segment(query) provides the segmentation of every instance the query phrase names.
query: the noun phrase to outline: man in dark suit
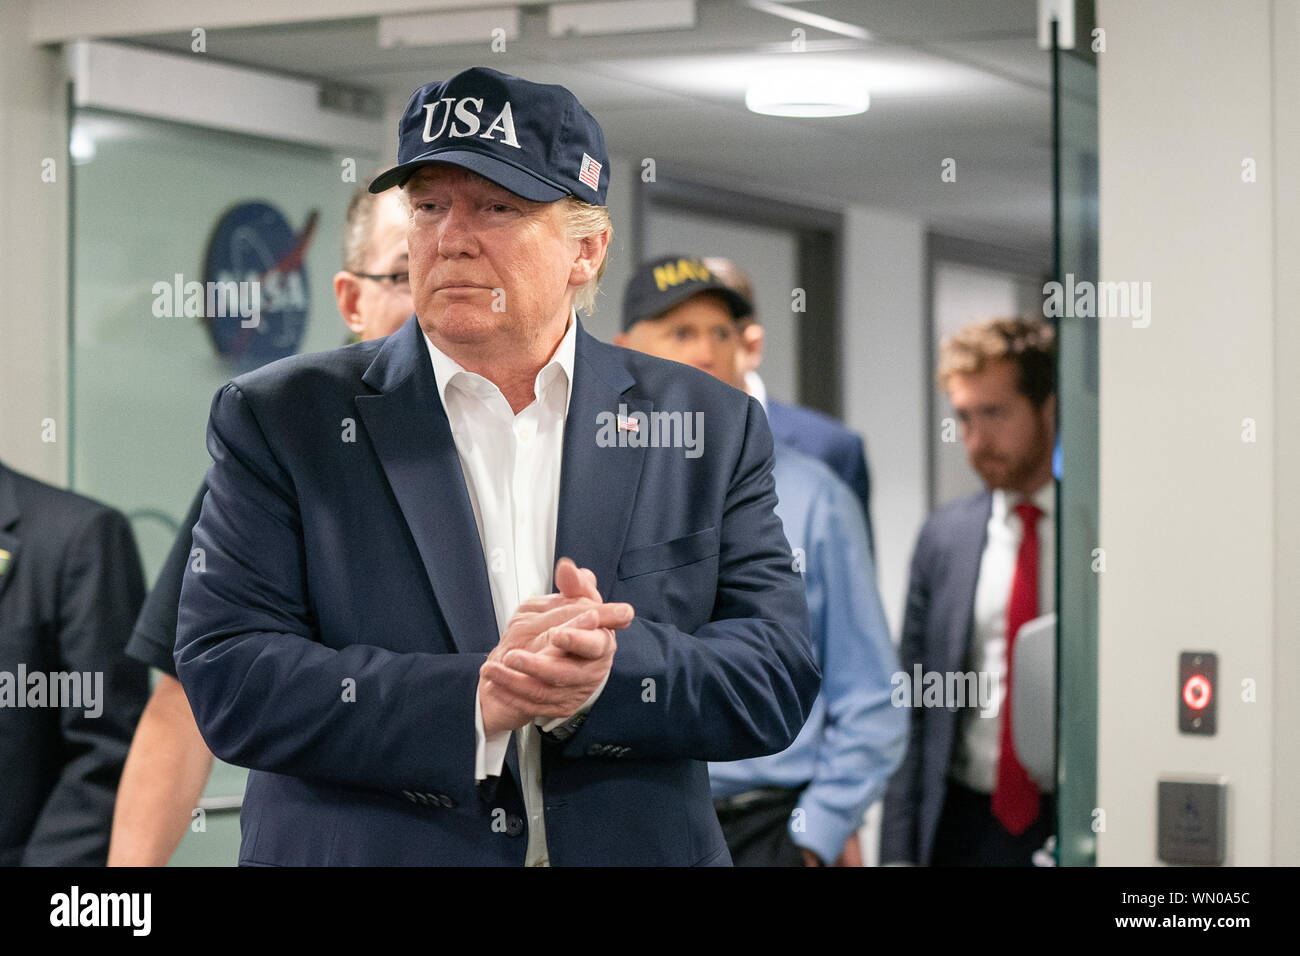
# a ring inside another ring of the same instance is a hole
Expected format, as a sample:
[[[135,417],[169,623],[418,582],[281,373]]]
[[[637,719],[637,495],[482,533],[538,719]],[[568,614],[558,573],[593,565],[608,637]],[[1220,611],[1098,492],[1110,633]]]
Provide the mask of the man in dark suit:
[[[129,524],[121,513],[92,500],[15,473],[0,462],[0,865],[103,865],[106,860],[114,796],[132,734],[148,693],[147,667],[130,660],[123,651],[144,595],[143,573]]]
[[[608,160],[599,126],[568,91],[476,68],[413,93],[399,126],[399,165],[371,183],[374,191],[401,184],[413,212],[408,238],[415,316],[386,340],[274,363],[225,385],[214,398],[209,428],[210,489],[193,536],[198,558],[184,580],[175,658],[199,727],[217,757],[252,768],[242,809],[242,864],[724,864],[730,861],[712,805],[706,762],[774,753],[789,745],[806,719],[818,690],[802,586],[774,508],[771,437],[757,402],[703,373],[603,344],[582,331],[573,303],[589,308],[608,245]]]
[[[1011,664],[1015,637],[1023,623],[1054,608],[1054,535],[1055,487],[1051,462],[1055,435],[1055,355],[1052,328],[1040,320],[1003,319],[969,326],[944,342],[937,377],[952,399],[970,461],[988,490],[938,509],[924,524],[913,555],[899,658],[907,688],[914,684],[914,674],[934,675],[948,687],[950,675],[975,675],[974,687],[994,688],[989,700],[938,702],[906,695],[911,708],[910,749],[887,789],[882,825],[881,862],[927,865],[1026,865],[1055,828],[1053,795],[1039,792],[1016,757],[1011,738]]]
[[[757,370],[762,360],[765,336],[756,313],[738,319],[741,347],[738,353],[738,370],[744,379],[748,391],[757,398],[764,409],[775,441],[823,462],[850,488],[861,505],[866,525],[868,548],[874,560],[874,540],[870,504],[870,475],[863,438],[834,418],[814,409],[783,403],[768,396],[765,385]],[[751,281],[747,273],[731,260],[720,257],[706,257],[705,266],[750,303],[755,302]]]

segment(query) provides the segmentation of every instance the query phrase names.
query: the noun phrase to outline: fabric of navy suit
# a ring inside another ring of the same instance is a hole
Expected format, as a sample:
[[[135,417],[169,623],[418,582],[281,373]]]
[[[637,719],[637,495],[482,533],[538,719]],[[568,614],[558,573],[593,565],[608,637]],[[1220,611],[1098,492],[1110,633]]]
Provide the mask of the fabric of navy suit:
[[[946,505],[934,513],[922,528],[912,558],[899,657],[900,667],[910,683],[915,665],[919,663],[923,674],[933,671],[942,674],[967,670],[973,632],[975,594],[992,506],[992,493],[985,491]],[[903,762],[889,782],[883,807],[880,862],[930,863],[947,788],[948,774],[960,724],[961,708],[912,706],[908,749]]]
[[[422,332],[414,316],[391,337],[326,353],[288,358],[233,380],[214,396],[208,431],[210,489],[192,537],[196,553],[183,582],[175,660],[202,734],[217,757],[251,768],[241,815],[241,864],[523,864],[527,841],[514,742],[502,775],[476,786],[474,708],[479,668],[499,639],[484,556],[457,453]],[[579,730],[565,742],[544,741],[545,832],[551,864],[726,864],[730,861],[712,804],[706,763],[778,752],[791,744],[807,717],[819,687],[801,581],[774,509],[772,439],[757,401],[693,369],[601,343],[579,328],[563,450],[555,551],[594,571],[602,598],[634,605],[635,623],[620,632],[608,682]],[[704,413],[704,455],[688,458],[682,448],[610,447],[602,418],[657,410]]]
[[[8,553],[0,558],[0,668],[24,695],[29,689],[16,683],[20,665],[28,672],[96,674],[103,676],[97,717],[78,706],[15,707],[8,699],[0,709],[0,865],[105,865],[116,791],[131,739],[149,694],[148,668],[124,655],[124,649],[144,597],[144,577],[129,521],[118,511],[93,500],[21,475],[0,464],[0,550]]]
[[[766,412],[774,439],[823,462],[852,489],[862,507],[866,525],[868,547],[874,558],[874,538],[870,507],[870,478],[863,439],[834,418],[812,409],[785,404],[768,398]]]

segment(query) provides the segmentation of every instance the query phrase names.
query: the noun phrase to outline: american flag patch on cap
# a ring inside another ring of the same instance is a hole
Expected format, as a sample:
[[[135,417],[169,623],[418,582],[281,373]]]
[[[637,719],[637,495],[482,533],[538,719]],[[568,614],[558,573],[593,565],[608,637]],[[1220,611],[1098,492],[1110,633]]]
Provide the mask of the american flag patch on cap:
[[[603,165],[584,152],[578,177],[580,181],[594,190],[599,190],[599,177]]]

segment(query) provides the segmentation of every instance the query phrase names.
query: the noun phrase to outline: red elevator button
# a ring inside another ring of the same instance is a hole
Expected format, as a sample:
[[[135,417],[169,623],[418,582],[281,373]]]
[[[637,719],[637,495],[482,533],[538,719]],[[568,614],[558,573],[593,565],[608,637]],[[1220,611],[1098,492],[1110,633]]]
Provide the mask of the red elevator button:
[[[1183,687],[1183,699],[1187,706],[1197,710],[1202,710],[1207,706],[1211,698],[1212,688],[1208,679],[1204,675],[1196,674],[1188,678]]]

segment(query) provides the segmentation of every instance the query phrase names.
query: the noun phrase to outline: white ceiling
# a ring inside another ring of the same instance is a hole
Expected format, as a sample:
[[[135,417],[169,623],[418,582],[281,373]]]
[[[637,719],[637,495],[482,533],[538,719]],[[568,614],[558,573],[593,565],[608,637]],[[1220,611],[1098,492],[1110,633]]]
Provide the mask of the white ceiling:
[[[734,0],[697,0],[697,26],[689,30],[553,39],[547,35],[545,8],[524,8],[521,35],[495,54],[485,41],[456,46],[381,49],[376,17],[207,31],[207,56],[380,92],[393,114],[417,86],[475,64],[569,87],[599,120],[615,158],[655,157],[658,174],[721,183],[734,189],[833,206],[848,203],[886,208],[922,219],[937,231],[1018,249],[1051,261],[1051,99],[1049,54],[1037,48],[1035,0],[805,0],[784,4],[870,30],[871,40],[859,40],[805,25],[806,51],[791,51],[792,22]],[[747,112],[743,100],[747,78],[783,65],[837,63],[862,72],[871,92],[871,108],[860,116],[818,120],[765,117]],[[189,32],[134,36],[134,43],[189,52]],[[956,159],[956,182],[941,182],[941,163]]]

